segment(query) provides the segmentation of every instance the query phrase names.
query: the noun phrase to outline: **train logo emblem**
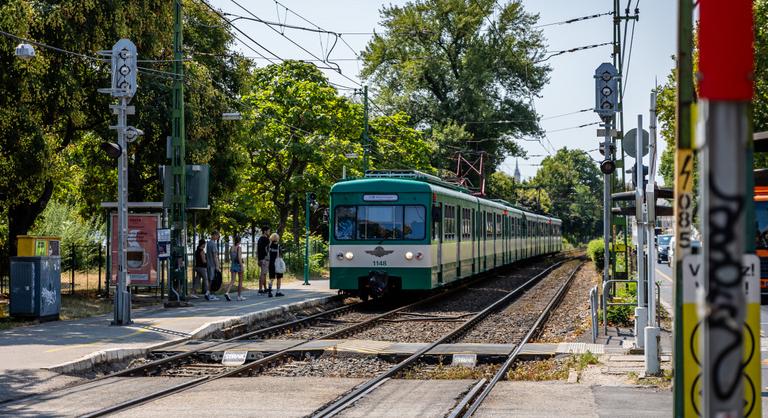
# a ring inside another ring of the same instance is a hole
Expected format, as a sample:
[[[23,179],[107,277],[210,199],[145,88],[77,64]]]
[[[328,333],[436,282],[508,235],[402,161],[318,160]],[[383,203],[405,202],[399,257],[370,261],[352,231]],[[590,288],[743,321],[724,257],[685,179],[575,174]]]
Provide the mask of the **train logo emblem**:
[[[385,256],[394,252],[393,250],[386,250],[382,247],[381,246],[377,246],[374,250],[369,250],[365,251],[366,253],[380,258]]]

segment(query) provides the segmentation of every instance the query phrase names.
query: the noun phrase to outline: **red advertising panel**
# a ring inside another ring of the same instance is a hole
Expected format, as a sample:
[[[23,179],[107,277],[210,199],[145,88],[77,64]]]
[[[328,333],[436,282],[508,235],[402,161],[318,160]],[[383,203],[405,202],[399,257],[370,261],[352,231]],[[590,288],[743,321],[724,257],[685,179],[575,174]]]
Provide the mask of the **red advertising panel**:
[[[159,265],[157,250],[157,230],[160,225],[159,215],[149,214],[130,214],[128,218],[127,251],[127,259],[128,277],[130,285],[149,286],[157,286]],[[117,268],[118,238],[118,225],[117,214],[113,213],[111,219],[111,283],[116,285],[118,266]]]

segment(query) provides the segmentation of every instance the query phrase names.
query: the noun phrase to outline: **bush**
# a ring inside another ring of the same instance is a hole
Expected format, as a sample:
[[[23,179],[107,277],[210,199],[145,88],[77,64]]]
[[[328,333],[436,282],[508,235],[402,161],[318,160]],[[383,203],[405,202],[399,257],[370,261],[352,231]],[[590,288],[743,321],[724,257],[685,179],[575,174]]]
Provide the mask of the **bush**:
[[[29,233],[31,235],[38,235],[57,236],[61,237],[60,247],[62,268],[68,268],[73,265],[72,254],[72,247],[74,246],[77,269],[81,270],[98,266],[98,247],[105,240],[104,233],[104,223],[97,218],[85,219],[79,214],[76,207],[70,204],[52,200],[48,204]]]
[[[594,239],[588,243],[587,248],[587,255],[595,264],[596,269],[602,272],[604,264],[604,243],[603,239]]]
[[[574,245],[569,242],[567,238],[563,237],[562,238],[562,247],[563,251],[565,251],[572,250],[574,247]]]

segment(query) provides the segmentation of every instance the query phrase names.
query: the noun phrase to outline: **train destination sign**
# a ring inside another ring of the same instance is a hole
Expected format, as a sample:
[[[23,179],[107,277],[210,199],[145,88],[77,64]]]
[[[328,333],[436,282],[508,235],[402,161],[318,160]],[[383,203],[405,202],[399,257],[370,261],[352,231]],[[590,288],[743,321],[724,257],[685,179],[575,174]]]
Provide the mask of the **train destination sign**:
[[[394,194],[367,194],[363,196],[363,200],[371,202],[383,202],[398,201],[398,195]]]

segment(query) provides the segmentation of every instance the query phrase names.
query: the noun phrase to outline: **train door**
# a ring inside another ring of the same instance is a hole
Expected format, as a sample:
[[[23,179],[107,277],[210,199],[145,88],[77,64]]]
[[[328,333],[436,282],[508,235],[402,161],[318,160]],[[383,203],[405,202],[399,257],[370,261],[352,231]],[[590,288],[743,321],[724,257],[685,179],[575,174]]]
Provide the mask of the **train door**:
[[[443,207],[442,203],[435,203],[432,208],[433,226],[433,241],[437,247],[436,252],[437,279],[439,285],[443,283],[443,259],[442,254],[443,248]]]
[[[477,238],[475,226],[475,209],[468,209],[470,234],[472,263],[472,274],[477,274],[477,263],[476,259],[477,255],[476,246],[476,242]]]
[[[456,265],[455,269],[456,273],[456,279],[462,277],[461,270],[462,261],[461,256],[461,248],[463,241],[463,231],[462,224],[463,218],[462,207],[458,206],[454,206],[455,216],[454,227],[453,225],[454,230],[456,246]]]

